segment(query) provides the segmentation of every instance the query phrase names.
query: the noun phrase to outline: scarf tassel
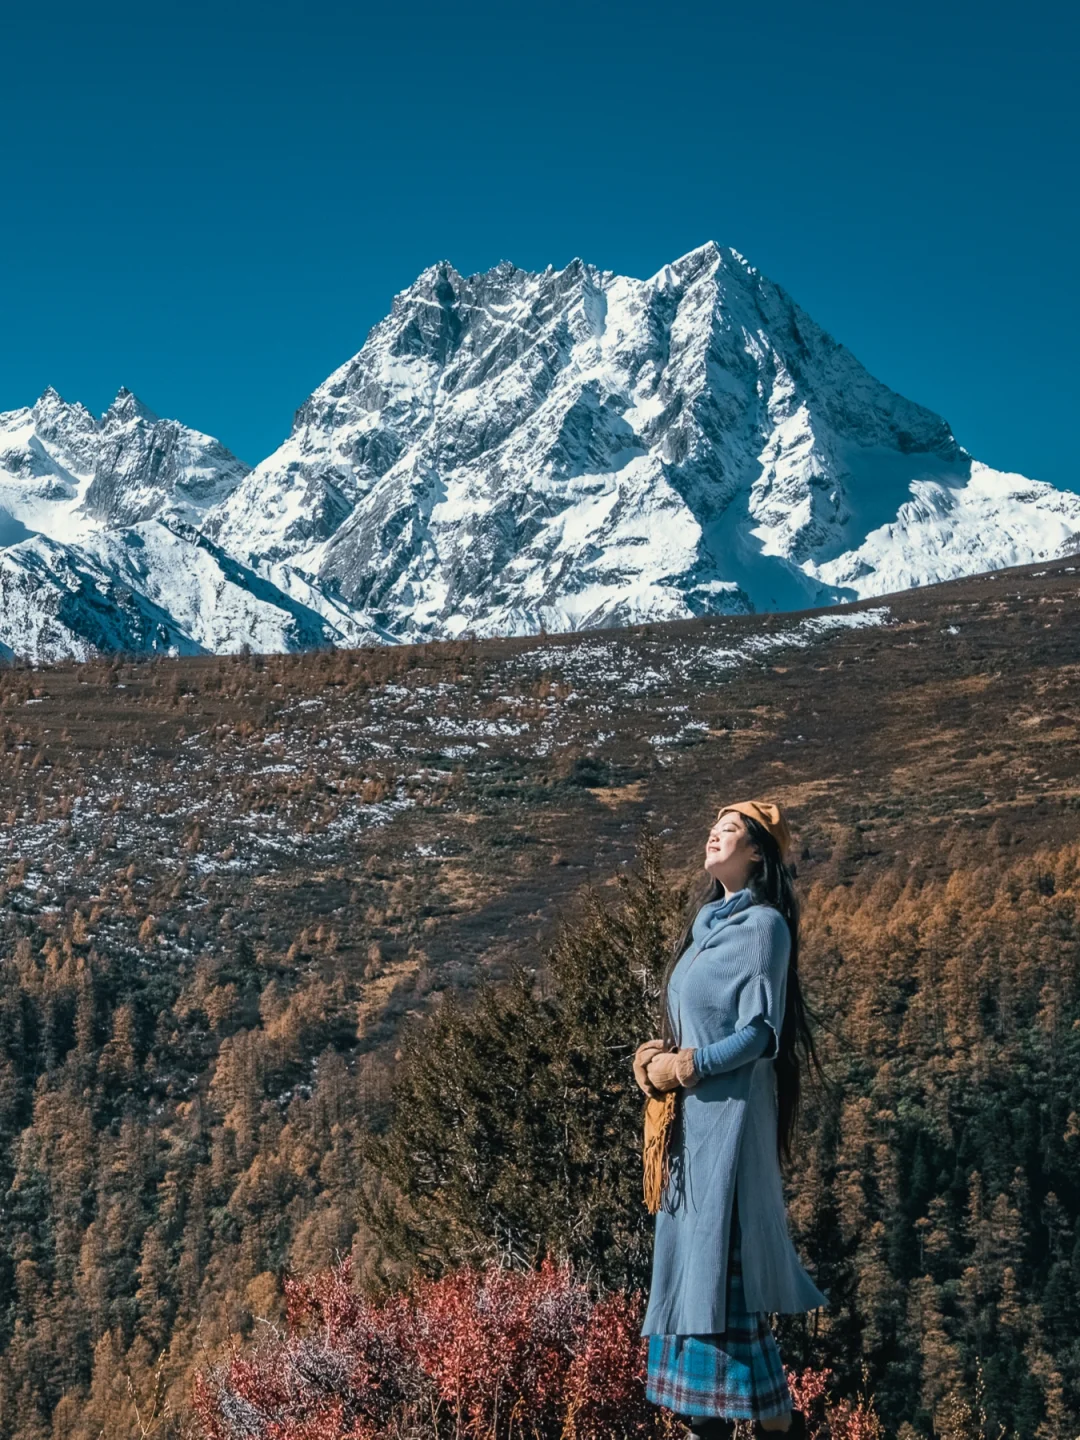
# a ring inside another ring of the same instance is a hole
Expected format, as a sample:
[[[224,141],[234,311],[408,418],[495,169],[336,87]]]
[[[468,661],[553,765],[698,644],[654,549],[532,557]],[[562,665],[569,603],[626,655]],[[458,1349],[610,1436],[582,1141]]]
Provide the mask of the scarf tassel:
[[[670,1176],[671,1133],[676,1112],[677,1089],[665,1092],[659,1099],[647,1098],[644,1115],[643,1174],[643,1198],[648,1212],[653,1215],[659,1211],[663,1194]]]

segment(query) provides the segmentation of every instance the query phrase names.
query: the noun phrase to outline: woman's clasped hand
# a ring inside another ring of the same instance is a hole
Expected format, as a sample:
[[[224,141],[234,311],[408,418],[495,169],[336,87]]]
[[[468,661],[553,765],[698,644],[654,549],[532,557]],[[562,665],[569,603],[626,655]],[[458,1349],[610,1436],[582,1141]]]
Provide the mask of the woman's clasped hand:
[[[663,1093],[682,1087],[692,1086],[698,1079],[693,1065],[694,1049],[689,1047],[668,1051],[661,1039],[651,1039],[642,1043],[636,1051],[633,1065],[635,1080],[644,1093],[652,1098],[659,1098]]]
[[[641,1090],[651,1098],[659,1098],[660,1092],[649,1079],[648,1068],[651,1061],[664,1050],[664,1042],[659,1039],[650,1039],[640,1044],[635,1053],[633,1068],[635,1080]]]

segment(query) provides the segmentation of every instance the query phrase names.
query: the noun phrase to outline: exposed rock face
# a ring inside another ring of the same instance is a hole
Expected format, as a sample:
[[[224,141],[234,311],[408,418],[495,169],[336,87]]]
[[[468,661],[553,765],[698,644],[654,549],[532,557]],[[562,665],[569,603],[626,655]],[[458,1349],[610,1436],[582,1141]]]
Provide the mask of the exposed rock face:
[[[250,470],[218,441],[172,420],[161,420],[124,387],[101,419],[93,478],[82,504],[86,515],[110,527],[145,521],[163,512],[190,523],[199,523],[209,508],[224,501]]]
[[[710,612],[793,608],[859,598],[1069,552],[1080,543],[1080,496],[981,465],[961,448],[942,418],[890,391],[739,254],[709,243],[642,282],[576,262],[537,275],[506,264],[466,278],[444,263],[432,267],[398,297],[361,349],[299,408],[290,438],[252,471],[215,440],[153,414],[125,389],[100,420],[48,390],[34,407],[0,416],[0,547],[9,575],[26,562],[26,596],[56,550],[20,550],[36,534],[79,549],[71,562],[82,574],[89,559],[170,616],[184,643],[210,649],[258,648],[607,626]],[[19,651],[21,628],[0,620],[0,640]]]

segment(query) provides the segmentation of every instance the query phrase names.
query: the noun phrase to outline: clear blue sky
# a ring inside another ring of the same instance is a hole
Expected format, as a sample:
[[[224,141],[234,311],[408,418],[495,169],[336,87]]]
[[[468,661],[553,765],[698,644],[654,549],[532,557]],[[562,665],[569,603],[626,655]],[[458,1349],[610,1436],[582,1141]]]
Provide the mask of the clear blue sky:
[[[358,349],[391,300],[426,265],[446,257],[466,274],[508,259],[523,267],[562,266],[574,257],[640,277],[710,238],[743,251],[888,384],[945,415],[969,450],[994,465],[1073,487],[1080,479],[1072,442],[1078,389],[1077,12],[1074,4],[907,0],[904,4],[599,0],[491,4],[484,0],[264,3],[152,0],[141,6],[24,2],[3,7],[0,96],[3,222],[0,226],[0,410],[32,401],[48,383],[99,412],[124,383],[157,410],[217,435],[246,460],[257,461],[287,435],[294,409],[329,372]]]

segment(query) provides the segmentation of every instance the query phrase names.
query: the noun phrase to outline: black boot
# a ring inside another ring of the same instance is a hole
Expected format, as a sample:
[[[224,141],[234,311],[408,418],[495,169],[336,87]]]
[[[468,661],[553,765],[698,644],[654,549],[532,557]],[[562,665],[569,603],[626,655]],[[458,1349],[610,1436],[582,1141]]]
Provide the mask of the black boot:
[[[806,1417],[802,1411],[793,1410],[791,1424],[787,1430],[767,1429],[759,1421],[755,1421],[754,1428],[755,1440],[791,1440],[806,1440],[808,1433]],[[817,1440],[826,1440],[828,1432],[825,1428],[819,1428],[817,1432]]]
[[[729,1417],[682,1417],[686,1423],[686,1440],[733,1440],[735,1421]]]

